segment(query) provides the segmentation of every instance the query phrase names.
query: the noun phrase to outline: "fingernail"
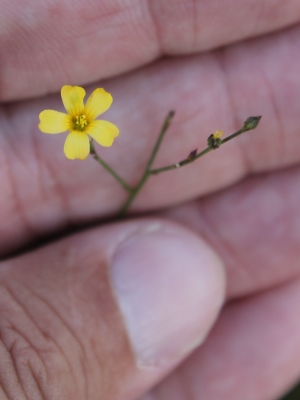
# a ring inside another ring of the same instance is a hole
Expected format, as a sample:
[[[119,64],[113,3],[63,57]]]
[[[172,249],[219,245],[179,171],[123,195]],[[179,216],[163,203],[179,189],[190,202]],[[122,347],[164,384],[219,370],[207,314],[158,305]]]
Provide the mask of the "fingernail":
[[[197,237],[183,229],[158,226],[153,229],[145,229],[138,232],[123,242],[116,251],[112,261],[111,271],[111,282],[128,334],[132,348],[139,366],[152,367],[176,363],[203,341],[217,316],[224,297],[224,276],[221,262],[208,246]]]

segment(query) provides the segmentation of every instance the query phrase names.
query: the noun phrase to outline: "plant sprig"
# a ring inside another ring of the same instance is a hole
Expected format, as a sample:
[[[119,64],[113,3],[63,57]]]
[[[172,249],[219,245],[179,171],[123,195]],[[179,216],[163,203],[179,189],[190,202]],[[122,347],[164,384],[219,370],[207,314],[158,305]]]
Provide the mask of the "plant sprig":
[[[170,125],[171,121],[174,116],[174,111],[170,111],[164,121],[156,142],[150,156],[143,173],[138,183],[133,187],[131,186],[124,180],[104,161],[98,155],[93,144],[93,140],[90,141],[90,153],[95,160],[109,172],[128,193],[128,197],[121,208],[119,214],[122,218],[127,212],[138,194],[150,176],[159,174],[168,171],[180,168],[193,162],[202,157],[213,150],[215,150],[234,138],[248,131],[255,129],[260,122],[261,116],[252,116],[246,119],[242,127],[237,131],[225,138],[221,140],[222,132],[218,131],[214,134],[210,135],[207,140],[207,147],[203,150],[199,152],[196,150],[191,151],[187,157],[179,162],[155,169],[151,169],[163,139]]]
[[[90,155],[124,188],[128,195],[126,200],[120,210],[119,216],[124,216],[127,212],[138,194],[150,176],[182,167],[191,163],[202,157],[211,151],[217,149],[224,144],[241,134],[245,132],[256,128],[262,116],[253,116],[246,119],[241,129],[226,138],[222,139],[223,131],[217,131],[209,136],[207,140],[207,147],[199,153],[197,149],[191,151],[187,157],[179,162],[162,167],[152,169],[154,161],[166,133],[174,116],[174,111],[170,111],[166,117],[142,175],[138,183],[134,186],[129,185],[119,174],[98,155],[94,145],[94,141],[105,147],[111,147],[114,141],[119,135],[119,128],[111,122],[97,119],[100,115],[110,108],[113,101],[112,95],[103,88],[96,88],[84,104],[85,90],[81,87],[68,85],[64,85],[61,89],[61,96],[66,112],[64,113],[54,110],[44,110],[39,115],[39,129],[43,132],[49,134],[54,134],[69,131],[64,144],[64,153],[67,158],[73,160],[77,159],[84,160]]]

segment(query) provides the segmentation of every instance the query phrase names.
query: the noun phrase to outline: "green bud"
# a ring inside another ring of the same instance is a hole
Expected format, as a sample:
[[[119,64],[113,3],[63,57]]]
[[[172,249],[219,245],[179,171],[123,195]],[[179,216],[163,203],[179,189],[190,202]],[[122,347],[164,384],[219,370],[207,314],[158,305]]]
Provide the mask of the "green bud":
[[[244,123],[243,127],[244,131],[252,130],[256,128],[258,125],[262,116],[252,116],[248,118],[247,118],[245,122]]]
[[[208,137],[207,142],[208,147],[209,147],[215,150],[216,149],[218,149],[222,143],[222,142],[221,138],[216,138],[215,139],[214,134],[212,134]]]

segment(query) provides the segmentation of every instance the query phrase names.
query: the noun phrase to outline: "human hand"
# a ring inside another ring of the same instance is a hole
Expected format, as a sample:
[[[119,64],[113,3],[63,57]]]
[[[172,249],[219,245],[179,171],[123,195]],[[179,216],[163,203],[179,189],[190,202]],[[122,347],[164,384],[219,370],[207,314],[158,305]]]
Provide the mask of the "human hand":
[[[261,400],[275,398],[299,376],[300,330],[297,313],[300,301],[299,262],[300,221],[298,212],[300,143],[298,126],[300,82],[298,57],[300,4],[297,0],[286,1],[284,8],[276,1],[249,1],[239,7],[231,2],[126,2],[52,3],[31,1],[21,6],[16,0],[2,3],[0,51],[1,62],[0,93],[3,102],[0,118],[1,201],[0,249],[2,260],[0,272],[1,399],[43,398],[48,399],[157,399]],[[134,219],[105,225],[105,218],[115,216],[127,194],[93,160],[69,162],[63,155],[64,134],[54,137],[42,135],[37,128],[38,113],[46,108],[58,109],[61,103],[58,91],[63,84],[89,84],[104,87],[113,94],[114,102],[108,118],[119,126],[121,133],[111,149],[101,149],[101,154],[130,183],[138,179],[166,112],[175,108],[176,117],[156,160],[157,166],[180,160],[197,147],[217,128],[232,133],[248,115],[263,114],[260,127],[188,167],[151,178],[133,205]],[[48,245],[41,241],[52,237],[57,240]],[[143,218],[142,213],[152,211],[151,217]],[[175,57],[158,60],[163,54]]]

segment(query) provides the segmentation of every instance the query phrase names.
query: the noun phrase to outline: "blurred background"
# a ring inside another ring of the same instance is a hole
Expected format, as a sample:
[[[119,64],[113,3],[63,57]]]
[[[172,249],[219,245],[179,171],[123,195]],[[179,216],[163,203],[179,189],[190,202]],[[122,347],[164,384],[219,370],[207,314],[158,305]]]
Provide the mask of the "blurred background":
[[[285,396],[280,400],[300,400],[300,382],[298,385]]]

